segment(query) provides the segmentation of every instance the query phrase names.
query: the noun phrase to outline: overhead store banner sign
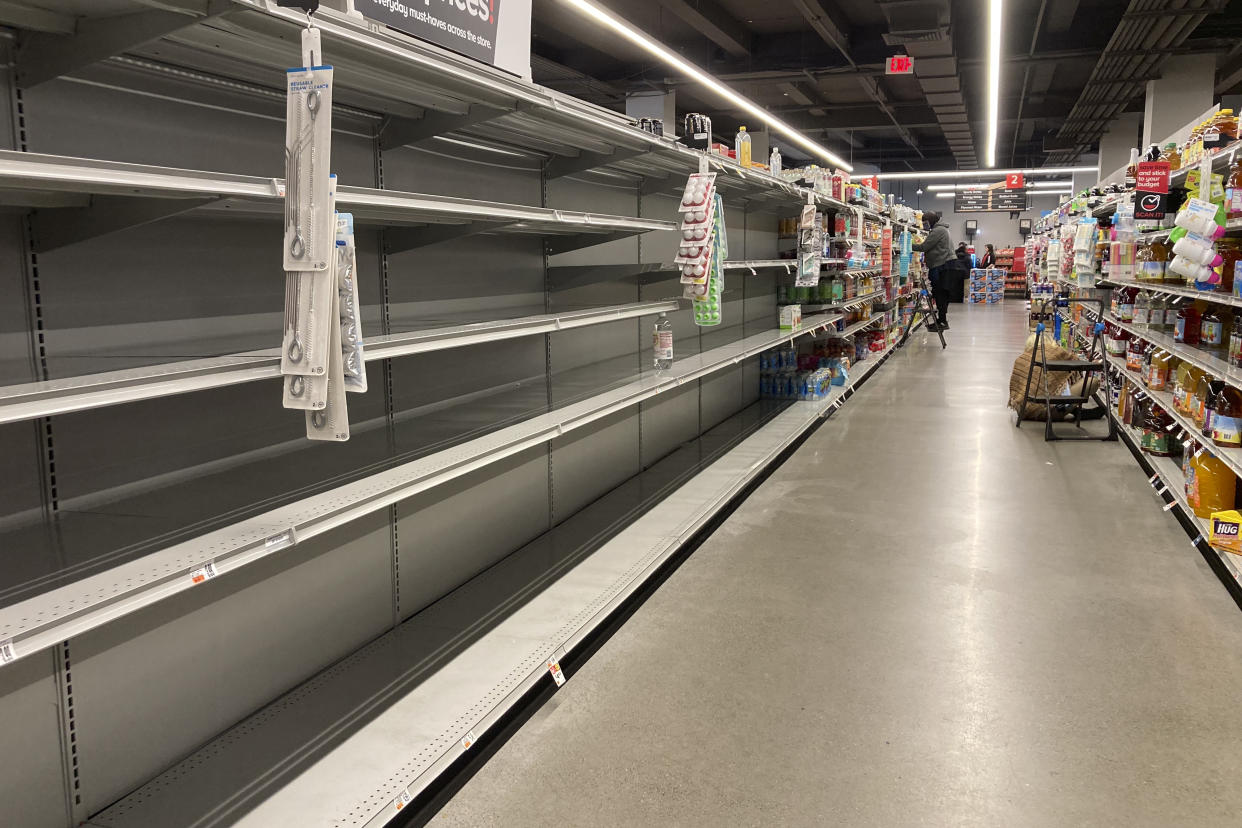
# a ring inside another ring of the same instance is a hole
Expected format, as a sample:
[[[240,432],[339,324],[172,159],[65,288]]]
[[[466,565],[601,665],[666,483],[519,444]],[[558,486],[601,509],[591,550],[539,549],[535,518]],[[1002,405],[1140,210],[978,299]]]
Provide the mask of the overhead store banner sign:
[[[366,17],[406,33],[496,67],[524,77],[530,75],[531,0],[353,0],[355,9]]]
[[[1010,189],[1007,181],[984,187],[959,190],[955,191],[954,208],[956,212],[997,211],[1001,212],[1026,210],[1028,206],[1028,191],[1024,188]]]
[[[913,74],[913,58],[906,55],[895,55],[889,57],[886,66],[886,74]]]

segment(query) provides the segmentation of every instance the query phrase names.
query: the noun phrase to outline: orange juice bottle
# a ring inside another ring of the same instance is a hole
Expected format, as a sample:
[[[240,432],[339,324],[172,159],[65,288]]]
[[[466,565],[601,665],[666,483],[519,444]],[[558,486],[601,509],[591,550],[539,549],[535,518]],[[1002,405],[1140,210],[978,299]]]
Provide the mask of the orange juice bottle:
[[[1210,518],[1212,512],[1227,510],[1233,508],[1236,494],[1237,478],[1229,467],[1221,460],[1205,451],[1197,457],[1189,451],[1188,472],[1186,479],[1186,493],[1188,502],[1197,516],[1205,519]]]

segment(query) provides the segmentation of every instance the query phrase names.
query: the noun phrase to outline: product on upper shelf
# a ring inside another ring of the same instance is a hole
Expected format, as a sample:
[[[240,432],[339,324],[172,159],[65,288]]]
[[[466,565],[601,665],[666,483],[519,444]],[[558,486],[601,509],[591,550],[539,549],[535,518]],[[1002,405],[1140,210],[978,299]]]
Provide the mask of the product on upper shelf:
[[[684,139],[688,147],[705,151],[710,148],[712,127],[711,120],[708,116],[698,113],[688,113],[684,120]]]
[[[653,361],[655,370],[669,370],[673,364],[673,335],[672,322],[663,311],[653,326]]]
[[[1181,157],[1176,142],[1168,142],[1165,146],[1160,156],[1159,160],[1169,163],[1171,172],[1179,170],[1181,166]]]
[[[1225,336],[1226,319],[1222,315],[1215,307],[1209,307],[1201,317],[1200,348],[1223,358],[1227,347]]]
[[[735,139],[735,147],[736,159],[739,164],[744,167],[750,167],[752,162],[751,151],[751,139],[747,131],[745,126],[740,126]]]

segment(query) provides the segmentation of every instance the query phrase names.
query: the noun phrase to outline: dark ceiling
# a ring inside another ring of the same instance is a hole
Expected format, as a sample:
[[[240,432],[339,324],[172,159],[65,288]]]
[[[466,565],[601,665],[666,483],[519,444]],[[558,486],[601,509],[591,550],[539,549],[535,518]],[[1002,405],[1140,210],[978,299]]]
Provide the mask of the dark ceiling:
[[[984,160],[987,0],[597,0],[622,17],[854,163],[878,165],[883,171],[977,167]],[[1209,52],[1218,55],[1217,95],[1242,89],[1242,0],[1220,9],[1222,0],[1006,0],[997,166],[1037,167],[1047,162],[1067,163],[1090,151],[1116,108],[1142,109],[1142,82],[1158,75],[1160,63],[1172,54]],[[621,111],[630,92],[675,89],[678,112],[707,112],[720,138],[729,135],[748,118],[627,42],[586,19],[561,0],[534,0],[532,69],[537,82]],[[1121,51],[1114,35],[1123,21],[1139,26],[1152,43]],[[884,75],[885,58],[902,52],[914,56],[916,75]],[[1124,87],[1103,87],[1122,60],[1133,61]],[[806,157],[775,138],[788,157]],[[1101,91],[1109,96],[1110,108],[1097,108]]]

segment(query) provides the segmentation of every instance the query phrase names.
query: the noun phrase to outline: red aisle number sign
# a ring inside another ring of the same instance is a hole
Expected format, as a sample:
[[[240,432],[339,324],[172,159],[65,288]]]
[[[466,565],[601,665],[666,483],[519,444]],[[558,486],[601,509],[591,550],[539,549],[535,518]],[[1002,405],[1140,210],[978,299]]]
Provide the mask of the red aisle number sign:
[[[886,74],[913,74],[913,61],[912,57],[905,55],[895,55],[889,57],[887,63]]]
[[[1024,174],[1019,172],[1007,174],[1005,183],[1006,189],[1024,189]]]

